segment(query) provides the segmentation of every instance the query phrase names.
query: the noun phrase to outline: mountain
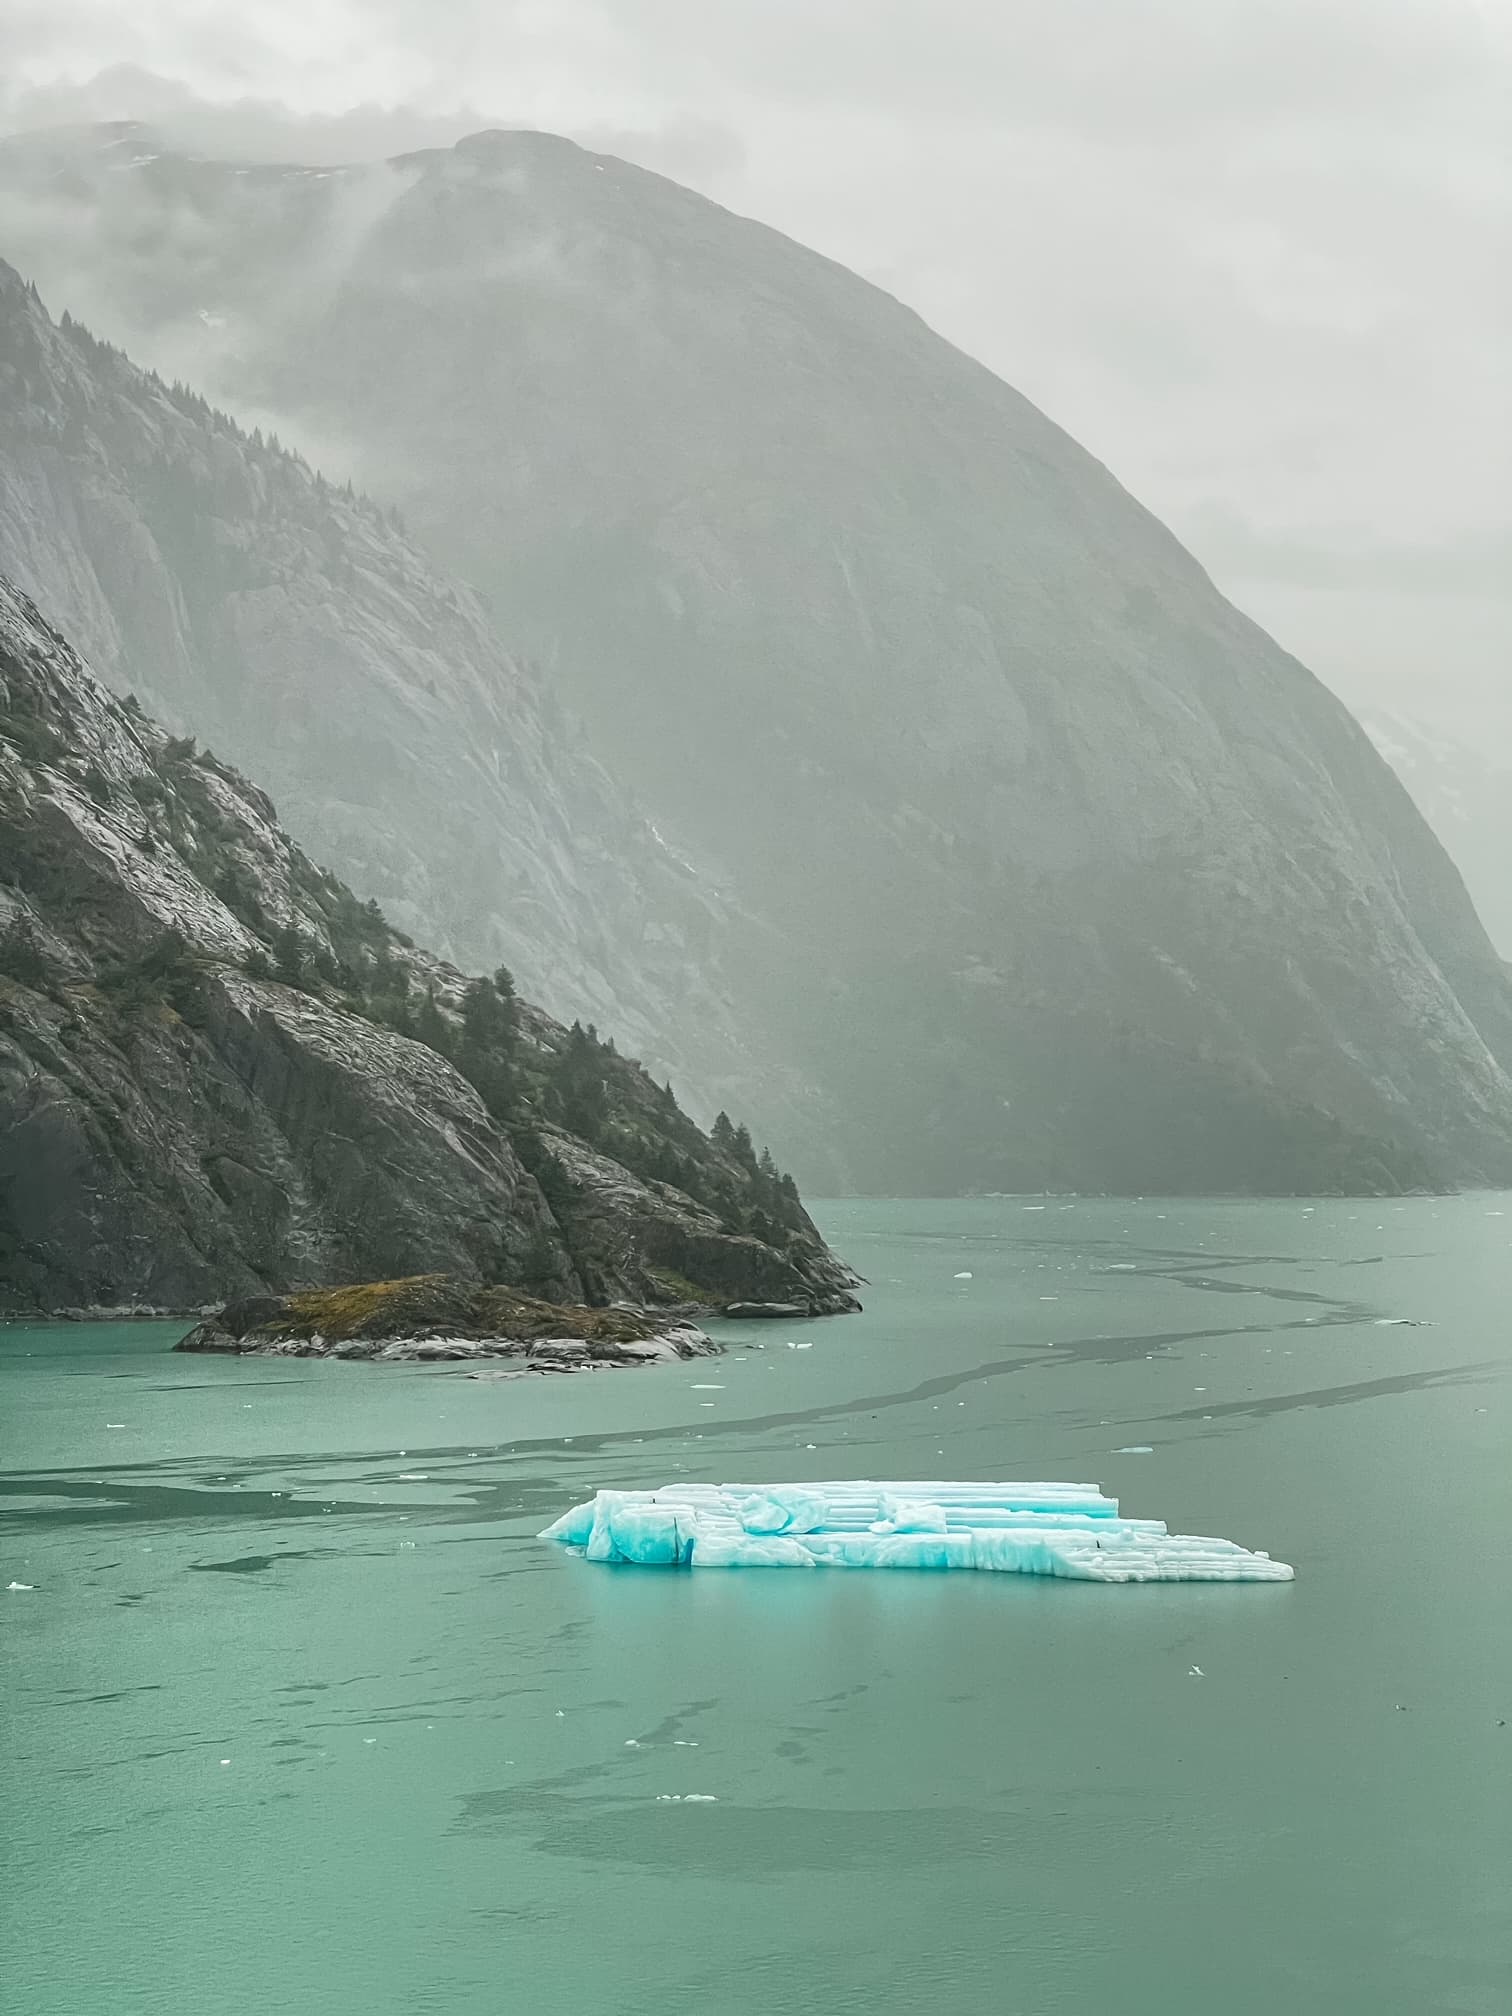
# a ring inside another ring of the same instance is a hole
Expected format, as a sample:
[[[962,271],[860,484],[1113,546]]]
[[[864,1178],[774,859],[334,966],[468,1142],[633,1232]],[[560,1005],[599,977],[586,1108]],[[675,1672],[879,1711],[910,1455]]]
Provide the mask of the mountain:
[[[709,1114],[762,1082],[767,1111],[779,1117],[803,1087],[761,1063],[733,1013],[720,948],[734,925],[758,938],[711,881],[664,841],[598,762],[539,671],[501,646],[477,597],[438,570],[403,532],[396,513],[326,479],[258,431],[250,436],[184,386],[164,384],[65,316],[60,327],[14,270],[0,263],[0,565],[59,622],[116,692],[132,692],[173,731],[199,733],[272,790],[297,838],[402,926],[469,967],[509,964],[529,992],[563,1015],[606,1023]]]
[[[1363,713],[1363,726],[1401,779],[1462,872],[1486,929],[1504,958],[1512,961],[1512,742],[1499,743],[1495,734],[1476,742],[1468,722],[1461,732],[1386,709]]]
[[[246,411],[263,413],[403,507],[420,543],[477,589],[576,710],[669,842],[717,868],[732,901],[764,928],[732,934],[727,991],[828,1107],[802,1144],[804,1170],[865,1189],[1308,1190],[1512,1180],[1512,989],[1450,861],[1357,724],[1305,669],[1227,602],[1178,542],[1052,421],[885,294],[818,255],[656,176],[541,133],[491,133],[393,162],[322,171],[192,160],[135,128],[25,137],[0,148],[13,252],[51,290]]]
[[[852,1278],[824,1247],[793,1187],[723,1116],[711,1141],[641,1069],[580,1023],[569,1030],[515,997],[508,973],[474,981],[414,945],[286,838],[267,797],[224,763],[109,694],[26,598],[0,577],[0,1311],[84,1306],[191,1305],[308,1285],[434,1273],[579,1303],[778,1303],[817,1313],[852,1306]]]

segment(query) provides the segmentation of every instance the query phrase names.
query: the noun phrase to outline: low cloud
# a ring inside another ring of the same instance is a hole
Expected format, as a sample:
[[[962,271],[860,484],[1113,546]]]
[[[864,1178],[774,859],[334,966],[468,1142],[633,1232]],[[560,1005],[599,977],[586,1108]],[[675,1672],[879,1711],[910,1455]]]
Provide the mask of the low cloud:
[[[937,328],[1025,391],[1111,466],[1288,645],[1343,687],[1402,683],[1405,652],[1435,651],[1431,684],[1493,699],[1506,680],[1495,577],[1506,549],[1512,284],[1504,257],[1512,202],[1503,115],[1512,56],[1512,0],[1057,0],[835,0],[639,0],[633,9],[602,1],[272,0],[240,12],[179,0],[126,11],[105,0],[10,0],[0,27],[0,127],[137,117],[198,152],[322,165],[447,145],[482,126],[540,126],[671,175],[836,257],[908,300]]]

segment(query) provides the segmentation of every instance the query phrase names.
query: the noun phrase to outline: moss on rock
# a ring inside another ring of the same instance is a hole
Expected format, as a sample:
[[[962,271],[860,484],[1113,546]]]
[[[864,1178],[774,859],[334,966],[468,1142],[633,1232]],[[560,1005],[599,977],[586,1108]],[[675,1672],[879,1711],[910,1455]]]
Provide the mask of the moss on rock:
[[[298,1355],[435,1355],[424,1348],[433,1340],[444,1340],[457,1356],[491,1355],[531,1357],[534,1347],[551,1343],[555,1362],[576,1357],[586,1361],[630,1362],[657,1356],[691,1356],[713,1344],[689,1325],[669,1325],[666,1318],[626,1308],[557,1304],[502,1286],[484,1286],[442,1273],[245,1299],[196,1327],[174,1348],[187,1351],[282,1352]]]

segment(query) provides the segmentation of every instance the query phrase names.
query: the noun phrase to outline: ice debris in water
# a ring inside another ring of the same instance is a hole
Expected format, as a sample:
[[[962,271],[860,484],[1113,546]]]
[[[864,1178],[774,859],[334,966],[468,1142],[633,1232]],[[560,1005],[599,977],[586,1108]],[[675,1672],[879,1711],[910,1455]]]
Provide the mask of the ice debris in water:
[[[1162,1521],[1128,1519],[1094,1486],[1071,1483],[879,1482],[865,1480],[765,1485],[679,1483],[651,1490],[602,1490],[548,1527],[540,1536],[583,1551],[591,1561],[688,1567],[850,1567],[990,1570],[1109,1582],[1292,1580],[1291,1567],[1222,1539],[1170,1534]]]

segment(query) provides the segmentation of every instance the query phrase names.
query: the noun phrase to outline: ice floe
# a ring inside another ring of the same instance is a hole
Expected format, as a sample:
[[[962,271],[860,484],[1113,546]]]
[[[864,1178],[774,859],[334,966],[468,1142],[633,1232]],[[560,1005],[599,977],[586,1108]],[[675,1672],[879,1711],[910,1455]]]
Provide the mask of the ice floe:
[[[1090,1485],[1057,1482],[859,1481],[760,1485],[674,1484],[651,1490],[603,1490],[550,1525],[540,1536],[582,1551],[590,1561],[654,1566],[975,1569],[1107,1582],[1292,1580],[1291,1567],[1224,1539],[1170,1534],[1162,1521],[1120,1517],[1118,1503]]]

